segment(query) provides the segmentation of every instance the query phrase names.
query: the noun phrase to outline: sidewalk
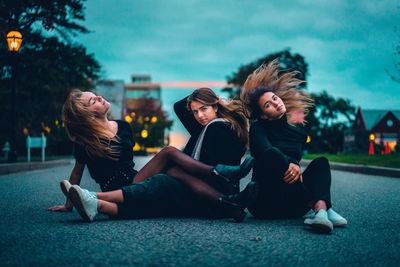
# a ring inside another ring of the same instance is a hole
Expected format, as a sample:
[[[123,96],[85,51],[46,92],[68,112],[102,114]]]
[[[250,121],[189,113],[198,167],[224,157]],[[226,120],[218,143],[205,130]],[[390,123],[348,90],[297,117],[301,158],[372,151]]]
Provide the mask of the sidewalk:
[[[330,162],[331,169],[349,172],[366,174],[371,175],[377,175],[382,176],[395,177],[400,178],[400,169],[396,168],[392,168],[384,167],[369,165],[364,165],[350,164],[334,162]],[[306,167],[311,161],[312,160],[304,160],[304,158],[301,162],[302,167]]]
[[[26,162],[8,163],[4,163],[0,164],[0,175],[4,175],[6,174],[32,170],[39,169],[43,169],[48,168],[65,165],[74,163],[74,159],[72,158],[64,158],[66,159],[61,159],[51,160],[43,162],[40,161],[36,162]]]

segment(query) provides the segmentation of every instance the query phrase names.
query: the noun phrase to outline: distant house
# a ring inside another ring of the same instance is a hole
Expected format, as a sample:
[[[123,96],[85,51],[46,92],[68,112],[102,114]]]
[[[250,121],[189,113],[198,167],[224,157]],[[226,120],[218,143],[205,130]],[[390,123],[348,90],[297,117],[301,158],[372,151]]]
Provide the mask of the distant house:
[[[352,128],[346,131],[344,135],[344,152],[366,152],[367,154],[370,140],[378,144],[389,147],[392,152],[399,141],[400,133],[400,110],[376,110],[362,109],[359,107],[357,111],[356,117]]]

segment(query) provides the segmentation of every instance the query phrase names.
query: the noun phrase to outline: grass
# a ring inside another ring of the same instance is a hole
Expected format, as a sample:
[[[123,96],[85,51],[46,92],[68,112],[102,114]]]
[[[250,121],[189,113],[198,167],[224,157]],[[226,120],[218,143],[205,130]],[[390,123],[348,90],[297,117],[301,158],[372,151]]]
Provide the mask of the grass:
[[[393,153],[395,154],[383,155],[375,155],[371,156],[367,154],[338,154],[340,155],[332,154],[308,154],[303,156],[303,159],[313,159],[317,157],[323,156],[329,159],[329,161],[336,162],[352,164],[370,165],[395,168],[400,168],[400,153]]]

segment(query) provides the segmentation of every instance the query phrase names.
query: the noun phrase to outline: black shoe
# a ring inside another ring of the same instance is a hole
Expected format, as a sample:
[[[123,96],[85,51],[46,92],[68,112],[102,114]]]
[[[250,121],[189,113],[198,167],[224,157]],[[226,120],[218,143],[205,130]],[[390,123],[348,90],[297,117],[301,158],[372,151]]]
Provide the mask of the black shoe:
[[[256,183],[257,182],[251,181],[246,187],[246,188],[239,193],[235,194],[222,196],[225,200],[235,204],[239,206],[241,206],[245,208],[250,204],[255,201],[258,193],[258,187]]]
[[[237,222],[242,222],[246,214],[244,210],[248,205],[255,201],[258,193],[258,188],[257,183],[253,181],[248,184],[244,190],[239,193],[230,195],[223,195],[218,198],[219,202],[223,207],[227,213],[231,214],[230,218],[231,216]]]
[[[219,164],[215,166],[214,170],[217,175],[230,182],[237,183],[240,179],[244,177],[249,173],[253,166],[254,158],[250,156],[247,156],[245,160],[238,166],[234,166]]]
[[[218,199],[220,211],[221,218],[225,217],[232,218],[237,222],[242,222],[246,216],[248,214],[243,210],[246,208],[234,203],[233,203],[226,199],[226,196],[222,196]]]

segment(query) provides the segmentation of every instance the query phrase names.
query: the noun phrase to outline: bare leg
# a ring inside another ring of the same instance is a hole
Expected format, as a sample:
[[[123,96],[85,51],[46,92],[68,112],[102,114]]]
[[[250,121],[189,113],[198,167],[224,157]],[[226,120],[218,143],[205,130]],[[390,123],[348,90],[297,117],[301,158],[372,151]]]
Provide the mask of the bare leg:
[[[103,192],[98,192],[96,193],[97,197],[99,200],[103,200],[108,202],[119,203],[123,203],[124,201],[122,190],[113,190],[115,191]]]
[[[150,177],[159,173],[166,172],[167,169],[171,167],[177,166],[181,169],[186,171],[186,173],[194,174],[197,176],[211,176],[216,175],[214,171],[214,167],[203,163],[199,161],[192,158],[181,151],[171,146],[167,146],[158,153],[144,166],[134,178],[133,182],[138,183]]]
[[[98,212],[112,216],[117,216],[118,214],[118,207],[116,203],[114,203],[98,199],[98,206],[97,208]]]
[[[317,212],[321,209],[327,210],[327,206],[325,201],[324,200],[321,200],[317,201],[314,205],[313,209],[316,213]]]
[[[198,195],[213,202],[217,202],[218,204],[218,200],[221,195],[221,193],[217,191],[212,187],[203,181],[188,173],[184,170],[179,168],[180,167],[174,167],[167,169],[169,170],[165,173],[173,177],[182,182],[190,188]]]

